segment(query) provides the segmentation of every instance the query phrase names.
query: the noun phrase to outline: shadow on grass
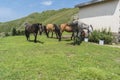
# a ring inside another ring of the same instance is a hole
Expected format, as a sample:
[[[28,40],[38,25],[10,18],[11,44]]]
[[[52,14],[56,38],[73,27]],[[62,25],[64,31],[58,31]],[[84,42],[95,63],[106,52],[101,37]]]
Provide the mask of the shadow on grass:
[[[65,44],[69,45],[73,45],[74,47],[74,43],[72,42],[68,43]]]
[[[81,45],[82,42],[78,43],[71,42],[69,43],[65,43],[68,45],[74,45],[72,46],[79,45],[77,46]]]
[[[44,44],[44,42],[38,40],[35,42],[33,41],[35,40],[29,40],[29,42],[30,42],[39,43]]]
[[[73,41],[70,39],[62,39],[62,41]]]
[[[64,41],[72,41],[70,37],[62,37],[61,40]]]

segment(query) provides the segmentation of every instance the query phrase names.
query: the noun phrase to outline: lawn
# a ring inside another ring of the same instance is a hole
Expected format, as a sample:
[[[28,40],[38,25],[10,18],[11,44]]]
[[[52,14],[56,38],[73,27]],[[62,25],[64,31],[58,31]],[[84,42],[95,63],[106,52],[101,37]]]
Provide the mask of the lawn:
[[[33,41],[27,42],[25,36],[18,36],[10,37],[0,38],[0,80],[120,80],[120,48],[115,48],[106,46],[102,46],[91,43],[88,43],[82,42],[82,44],[78,46],[74,46],[70,44],[73,42],[68,39],[64,39],[60,42],[59,43],[57,39],[53,39],[49,38],[49,39],[42,35],[43,36],[38,36],[39,43],[34,43]],[[33,36],[30,38],[33,39]]]

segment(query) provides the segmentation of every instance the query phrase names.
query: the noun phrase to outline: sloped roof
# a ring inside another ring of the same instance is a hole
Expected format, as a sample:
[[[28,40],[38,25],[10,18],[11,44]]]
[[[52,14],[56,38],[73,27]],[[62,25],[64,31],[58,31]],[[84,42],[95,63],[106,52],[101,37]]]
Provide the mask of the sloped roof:
[[[111,0],[91,0],[91,1],[83,3],[81,3],[74,6],[76,7],[80,7],[78,8],[88,6],[94,4],[100,3],[108,1],[113,1]]]

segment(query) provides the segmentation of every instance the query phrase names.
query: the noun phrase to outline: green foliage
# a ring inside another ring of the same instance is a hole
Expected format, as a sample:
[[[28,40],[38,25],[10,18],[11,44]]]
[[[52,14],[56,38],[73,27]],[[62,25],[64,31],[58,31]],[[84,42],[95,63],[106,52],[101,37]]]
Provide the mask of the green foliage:
[[[25,31],[23,30],[17,30],[17,35],[25,35]]]
[[[13,28],[11,32],[12,37],[13,36],[18,35],[24,35],[25,33],[25,31],[23,30],[16,30],[16,28]]]
[[[0,80],[17,80],[15,79],[22,80],[120,80],[120,49],[106,46],[103,46],[95,45],[91,43],[87,43],[83,42],[78,46],[73,46],[69,44],[74,41],[66,41],[66,39],[62,39],[61,43],[60,41],[59,43],[57,39],[46,38],[46,36],[42,35],[43,36],[38,36],[38,38],[39,42],[36,43],[27,41],[25,37],[26,36],[11,36],[3,38],[0,38]],[[30,36],[30,40],[34,40],[34,36]]]
[[[1,34],[0,32],[0,37],[6,37],[12,35],[10,33],[6,32],[2,32]]]
[[[9,32],[7,32],[9,33],[5,32],[5,36],[10,36]]]
[[[94,42],[98,43],[100,39],[101,40],[104,40],[105,44],[110,44],[112,42],[113,38],[113,36],[111,32],[109,31],[111,30],[108,31],[105,29],[100,30],[102,31],[98,30],[94,30],[90,36],[89,35],[89,40],[90,42]]]
[[[18,35],[17,34],[16,28],[13,28],[12,31],[12,36]]]

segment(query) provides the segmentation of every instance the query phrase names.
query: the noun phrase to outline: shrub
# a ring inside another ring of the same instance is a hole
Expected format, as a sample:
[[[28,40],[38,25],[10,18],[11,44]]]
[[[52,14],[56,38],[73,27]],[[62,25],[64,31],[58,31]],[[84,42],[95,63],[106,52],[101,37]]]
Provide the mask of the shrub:
[[[5,36],[10,36],[8,32],[5,32]]]
[[[101,40],[105,40],[104,41],[105,44],[109,44],[112,43],[113,37],[112,33],[110,32],[110,28],[108,32],[106,29],[105,29],[100,30],[102,31],[98,30],[93,31],[93,32],[89,37],[89,41],[92,42],[98,43],[100,39]]]
[[[10,36],[10,34],[6,32],[2,32],[1,34],[0,32],[0,37],[3,37]]]
[[[17,32],[17,35],[20,35],[21,33],[19,29]]]
[[[23,30],[16,30],[16,28],[13,28],[11,32],[12,37],[13,36],[18,35],[24,35],[25,33],[25,31]]]
[[[12,36],[18,35],[17,34],[16,28],[13,28],[12,31]]]
[[[24,35],[25,33],[26,32],[22,30],[18,30],[17,33],[17,35]]]

